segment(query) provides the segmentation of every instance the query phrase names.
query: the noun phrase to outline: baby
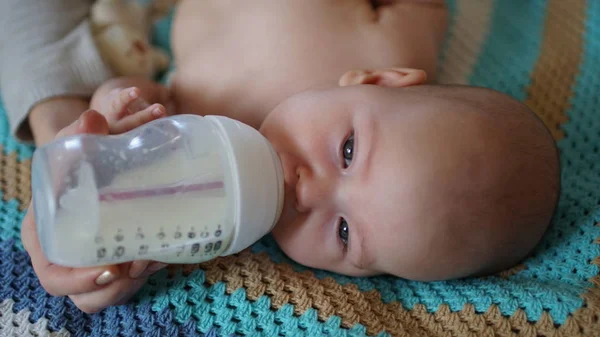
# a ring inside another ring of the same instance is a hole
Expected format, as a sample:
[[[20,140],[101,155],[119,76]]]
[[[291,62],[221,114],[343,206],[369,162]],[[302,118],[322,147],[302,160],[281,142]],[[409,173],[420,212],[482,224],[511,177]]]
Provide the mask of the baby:
[[[437,61],[446,28],[447,13],[442,0],[360,0],[326,1],[321,0],[194,1],[179,2],[171,38],[177,68],[168,87],[138,78],[118,78],[103,85],[93,97],[90,110],[80,118],[78,129],[100,133],[122,133],[159,117],[177,113],[218,114],[234,118],[255,127],[272,143],[283,163],[286,190],[284,211],[272,234],[284,253],[302,265],[354,276],[389,274],[413,280],[434,281],[495,273],[519,263],[539,241],[553,216],[559,189],[559,166],[556,145],[545,127],[527,107],[505,95],[484,88],[434,85]],[[85,311],[96,311],[126,299],[130,285],[120,279],[104,287],[105,295],[95,300],[74,300]]]

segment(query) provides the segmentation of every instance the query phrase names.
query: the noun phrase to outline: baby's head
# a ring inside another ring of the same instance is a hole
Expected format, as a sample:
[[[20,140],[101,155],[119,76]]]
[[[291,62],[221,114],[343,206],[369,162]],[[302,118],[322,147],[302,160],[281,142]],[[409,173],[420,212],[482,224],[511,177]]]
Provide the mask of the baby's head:
[[[349,72],[340,79],[340,87],[300,93],[281,103],[266,119],[260,129],[280,155],[285,173],[286,195],[283,213],[272,234],[284,252],[300,264],[349,275],[364,276],[384,273],[415,280],[439,280],[492,273],[510,267],[526,256],[539,241],[553,216],[559,194],[559,163],[555,143],[544,125],[527,107],[505,95],[487,89],[461,86],[425,86],[425,72],[411,69],[387,69],[373,72]]]

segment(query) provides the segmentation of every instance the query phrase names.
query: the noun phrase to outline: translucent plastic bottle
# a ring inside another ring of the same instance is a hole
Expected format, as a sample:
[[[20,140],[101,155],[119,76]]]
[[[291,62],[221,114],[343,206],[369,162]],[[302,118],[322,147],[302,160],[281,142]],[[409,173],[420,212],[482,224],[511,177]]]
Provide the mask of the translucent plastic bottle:
[[[72,267],[83,267],[119,263],[143,259],[172,263],[196,263],[241,251],[269,232],[279,218],[283,202],[283,174],[280,161],[269,142],[255,129],[229,118],[217,116],[180,115],[154,121],[127,133],[113,136],[79,135],[60,139],[38,149],[34,154],[32,166],[32,182],[34,209],[38,234],[43,252],[51,263]]]

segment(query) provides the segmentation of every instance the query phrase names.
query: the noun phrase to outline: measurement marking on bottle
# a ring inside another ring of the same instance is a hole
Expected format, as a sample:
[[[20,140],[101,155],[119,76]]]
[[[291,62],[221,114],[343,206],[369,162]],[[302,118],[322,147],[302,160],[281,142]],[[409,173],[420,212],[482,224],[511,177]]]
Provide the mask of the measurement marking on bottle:
[[[149,246],[144,244],[145,245],[140,245],[138,252],[138,255],[146,255],[148,252]]]
[[[137,240],[141,240],[144,239],[145,235],[143,233],[141,228],[139,227],[138,226],[137,231],[135,237]]]
[[[119,228],[114,234],[105,233],[105,236],[99,235],[95,236],[94,240],[96,244],[96,259],[99,261],[113,261],[117,262],[127,260],[146,259],[151,255],[161,255],[177,257],[187,256],[199,259],[208,259],[213,258],[219,254],[223,247],[224,242],[221,238],[224,234],[221,225],[218,225],[215,231],[211,231],[207,227],[197,232],[193,226],[187,230],[178,226],[173,229],[165,230],[162,226],[154,235],[161,241],[156,241],[152,240],[152,235],[147,237],[143,231],[143,227],[137,227],[135,231],[129,232]],[[190,242],[189,239],[195,239],[195,241]],[[149,237],[151,241],[147,241]]]
[[[123,236],[122,231],[120,228],[117,232],[117,233],[114,238],[116,240],[114,241],[120,242],[124,240],[124,234]]]
[[[122,256],[125,252],[125,247],[123,246],[119,246],[115,249],[114,253],[114,257],[118,258]]]
[[[97,259],[103,259],[106,255],[106,248],[102,247],[97,249]]]

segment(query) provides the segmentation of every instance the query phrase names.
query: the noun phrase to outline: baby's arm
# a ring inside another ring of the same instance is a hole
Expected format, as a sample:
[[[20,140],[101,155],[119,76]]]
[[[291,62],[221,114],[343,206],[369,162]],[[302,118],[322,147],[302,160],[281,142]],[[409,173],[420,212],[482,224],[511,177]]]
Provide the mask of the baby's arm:
[[[103,84],[95,93],[90,104],[90,108],[103,114],[107,119],[111,134],[117,134],[125,132],[168,114],[167,107],[172,106],[169,89],[159,83],[140,77],[124,77],[110,80]]]
[[[53,139],[57,132],[77,119],[82,112],[88,108],[89,99],[96,88],[112,76],[111,72],[105,65],[96,49],[90,30],[88,16],[94,0],[1,0],[0,5],[0,83],[2,97],[13,135],[24,141],[35,139],[37,145],[41,145]]]

